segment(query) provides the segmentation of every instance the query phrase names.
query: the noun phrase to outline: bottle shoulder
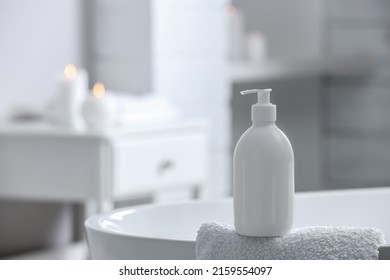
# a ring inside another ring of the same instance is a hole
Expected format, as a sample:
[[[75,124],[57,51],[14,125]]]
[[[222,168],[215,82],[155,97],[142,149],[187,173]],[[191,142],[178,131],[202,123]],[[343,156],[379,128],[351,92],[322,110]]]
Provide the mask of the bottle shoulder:
[[[291,144],[287,136],[275,125],[268,126],[253,126],[247,129],[240,138],[237,143],[235,149],[234,154],[239,153],[248,153],[252,154],[259,153],[265,154],[274,153],[284,153],[289,155],[293,158],[293,152]]]
[[[240,138],[238,142],[257,141],[263,141],[272,140],[272,142],[277,141],[278,143],[280,142],[285,143],[283,142],[288,142],[289,144],[289,140],[288,138],[283,131],[279,129],[276,125],[260,127],[252,126],[245,131]]]

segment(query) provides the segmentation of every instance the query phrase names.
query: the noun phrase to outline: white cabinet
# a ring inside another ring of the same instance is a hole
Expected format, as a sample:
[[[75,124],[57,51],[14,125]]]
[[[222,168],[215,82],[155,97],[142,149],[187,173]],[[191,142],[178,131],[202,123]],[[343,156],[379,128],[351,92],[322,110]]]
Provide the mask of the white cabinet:
[[[0,198],[30,199],[42,201],[81,202],[96,201],[97,207],[93,212],[99,212],[111,207],[114,199],[126,198],[140,194],[154,194],[168,190],[196,187],[206,188],[208,178],[208,166],[209,158],[207,125],[203,122],[184,122],[180,123],[168,123],[154,127],[144,127],[128,129],[120,129],[106,133],[102,133],[69,131],[46,125],[37,126],[31,125],[15,125],[3,126],[0,131]]]
[[[190,135],[175,135],[142,140],[130,141],[123,140],[117,143],[113,143],[114,157],[114,177],[114,196],[130,195],[150,191],[161,191],[161,188],[186,186],[197,184],[202,184],[207,175],[207,137],[203,134],[194,134]]]

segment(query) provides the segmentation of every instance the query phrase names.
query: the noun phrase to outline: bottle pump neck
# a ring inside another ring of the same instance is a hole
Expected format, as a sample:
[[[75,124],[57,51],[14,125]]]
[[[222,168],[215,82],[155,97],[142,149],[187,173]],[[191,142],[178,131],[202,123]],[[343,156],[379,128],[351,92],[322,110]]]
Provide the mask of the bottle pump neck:
[[[258,99],[257,103],[252,105],[251,119],[254,123],[258,123],[267,122],[267,123],[276,121],[276,107],[274,104],[270,103],[270,93],[273,89],[253,89],[249,90],[241,91],[241,94],[244,95],[256,93],[258,94]]]

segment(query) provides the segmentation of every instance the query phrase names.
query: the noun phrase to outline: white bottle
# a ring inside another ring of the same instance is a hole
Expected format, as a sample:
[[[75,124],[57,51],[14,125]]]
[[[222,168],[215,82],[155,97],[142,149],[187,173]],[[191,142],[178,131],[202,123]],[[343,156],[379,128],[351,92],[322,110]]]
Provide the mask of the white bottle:
[[[251,117],[253,124],[240,138],[234,151],[233,170],[234,219],[236,232],[241,235],[262,237],[283,236],[289,232],[292,226],[294,186],[294,156],[291,144],[285,134],[275,125],[276,117],[276,106],[270,102],[270,95],[271,89],[254,89],[241,92],[243,94],[258,93],[258,103],[253,105]]]

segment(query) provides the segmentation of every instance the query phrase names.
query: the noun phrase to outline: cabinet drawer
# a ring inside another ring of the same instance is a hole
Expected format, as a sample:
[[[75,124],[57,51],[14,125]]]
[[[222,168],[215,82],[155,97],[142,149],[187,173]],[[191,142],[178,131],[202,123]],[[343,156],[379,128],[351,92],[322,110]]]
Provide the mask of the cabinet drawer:
[[[208,162],[207,158],[208,150],[207,138],[204,134],[183,136],[167,138],[160,138],[141,141],[122,142],[114,145],[114,168],[113,172],[114,178],[114,196],[146,192],[157,190],[163,187],[204,183],[207,176],[207,166]]]
[[[382,140],[358,139],[330,139],[329,145],[330,149],[330,178],[335,182],[349,182],[355,186],[364,185],[371,182],[378,185],[382,185],[390,182],[390,141],[386,139]]]

